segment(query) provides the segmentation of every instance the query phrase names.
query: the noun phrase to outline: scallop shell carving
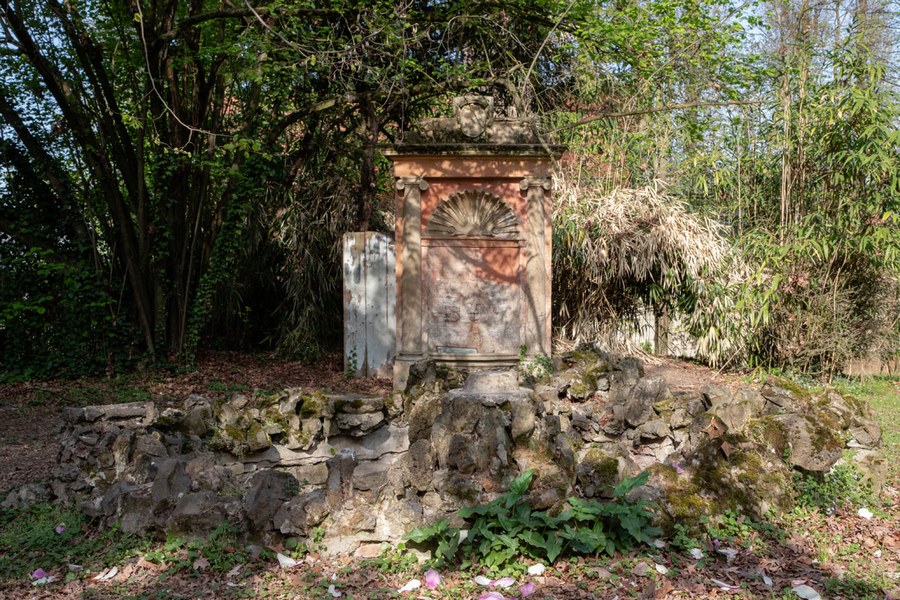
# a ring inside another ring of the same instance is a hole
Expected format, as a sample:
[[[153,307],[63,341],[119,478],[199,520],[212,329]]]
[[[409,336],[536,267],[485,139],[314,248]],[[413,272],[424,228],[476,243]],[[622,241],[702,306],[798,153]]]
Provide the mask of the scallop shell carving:
[[[519,221],[512,209],[500,198],[487,192],[475,190],[467,190],[452,195],[437,206],[432,215],[427,228],[427,234],[439,237],[454,237],[463,236],[513,238],[519,237]]]

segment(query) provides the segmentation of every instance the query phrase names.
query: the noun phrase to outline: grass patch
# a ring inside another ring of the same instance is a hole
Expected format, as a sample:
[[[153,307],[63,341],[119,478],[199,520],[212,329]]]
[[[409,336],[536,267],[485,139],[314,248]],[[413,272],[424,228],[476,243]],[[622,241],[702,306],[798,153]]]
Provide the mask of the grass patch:
[[[97,532],[81,514],[52,504],[41,503],[23,509],[2,511],[0,518],[0,580],[13,581],[29,580],[32,572],[39,568],[59,577],[75,578],[75,573],[69,573],[69,564],[79,565],[89,570],[93,567],[106,567],[119,563],[128,558],[140,555],[150,545],[148,540],[125,534],[115,528]]]
[[[900,377],[875,377],[861,380],[844,380],[836,382],[836,387],[847,393],[854,395],[868,402],[874,412],[882,427],[882,450],[889,465],[893,479],[900,477]]]

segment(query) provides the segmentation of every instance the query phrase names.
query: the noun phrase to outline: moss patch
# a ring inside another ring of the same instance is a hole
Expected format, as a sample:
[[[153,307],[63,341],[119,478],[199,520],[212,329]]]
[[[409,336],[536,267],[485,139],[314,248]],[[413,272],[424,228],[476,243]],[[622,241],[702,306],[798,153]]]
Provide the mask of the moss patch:
[[[318,392],[312,395],[303,396],[299,411],[301,418],[322,418],[326,415],[328,407],[328,399],[322,394]]]

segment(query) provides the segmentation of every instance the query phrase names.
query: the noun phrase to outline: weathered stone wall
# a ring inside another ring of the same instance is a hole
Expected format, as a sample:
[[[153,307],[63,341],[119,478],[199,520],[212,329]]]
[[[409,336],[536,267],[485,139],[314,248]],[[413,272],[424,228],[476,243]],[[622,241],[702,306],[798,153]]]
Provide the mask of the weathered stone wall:
[[[382,541],[396,542],[414,526],[452,515],[459,507],[493,499],[524,469],[538,469],[529,500],[540,509],[561,506],[567,496],[606,497],[616,483],[647,468],[653,473],[649,484],[636,492],[658,501],[660,520],[692,519],[733,507],[757,515],[792,504],[791,469],[825,473],[848,451],[877,480],[883,473],[883,463],[875,451],[882,433],[863,403],[833,391],[815,394],[773,377],[759,389],[708,386],[696,393],[673,393],[662,378],[645,376],[641,362],[588,349],[561,357],[551,381],[523,386],[516,371],[461,372],[423,362],[412,367],[406,392],[385,397],[333,396],[293,389],[261,399],[238,395],[216,405],[197,395],[187,398],[182,408],[157,411],[153,403],[110,405],[66,410],[58,466],[47,493],[127,531],[168,530],[204,532],[228,521],[261,538],[322,536],[330,552],[376,552]],[[10,493],[5,505],[36,499],[41,491],[33,486]]]

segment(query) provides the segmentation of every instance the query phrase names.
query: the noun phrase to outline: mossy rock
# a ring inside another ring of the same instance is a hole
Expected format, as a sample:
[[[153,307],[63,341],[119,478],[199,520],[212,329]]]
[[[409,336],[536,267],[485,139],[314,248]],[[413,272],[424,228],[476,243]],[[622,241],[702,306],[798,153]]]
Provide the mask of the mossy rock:
[[[583,496],[588,497],[609,497],[613,487],[620,482],[620,466],[619,459],[597,448],[590,448],[576,465],[575,469],[577,481]]]
[[[300,404],[299,416],[303,419],[312,418],[330,418],[333,414],[333,409],[330,404],[329,400],[323,393],[317,392],[311,395],[303,395]]]
[[[568,387],[567,393],[568,397],[574,400],[579,401],[585,400],[593,393],[594,389],[590,387],[582,381],[579,381]]]
[[[806,412],[812,401],[812,395],[810,391],[802,386],[785,378],[769,375],[760,390],[760,394],[774,407],[775,411]]]
[[[783,414],[773,416],[774,420],[780,422],[784,429],[788,448],[790,452],[788,459],[790,464],[809,472],[827,472],[841,457],[845,443],[835,430],[833,423],[826,419],[816,418],[800,414]]]

